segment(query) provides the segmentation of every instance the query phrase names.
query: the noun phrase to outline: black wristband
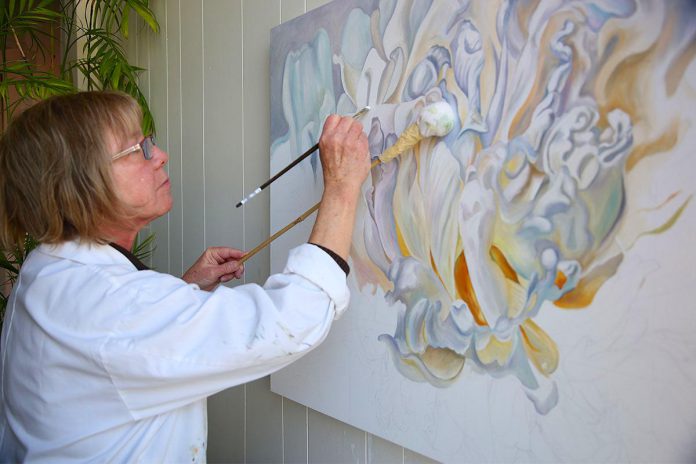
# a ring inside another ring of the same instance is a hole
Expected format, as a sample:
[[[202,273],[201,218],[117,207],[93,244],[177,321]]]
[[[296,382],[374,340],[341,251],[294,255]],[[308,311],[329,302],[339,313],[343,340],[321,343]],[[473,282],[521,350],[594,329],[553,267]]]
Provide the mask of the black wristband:
[[[309,243],[321,249],[329,255],[338,265],[344,272],[347,277],[350,271],[350,268],[347,262],[341,257],[333,251],[323,246],[310,242]]]

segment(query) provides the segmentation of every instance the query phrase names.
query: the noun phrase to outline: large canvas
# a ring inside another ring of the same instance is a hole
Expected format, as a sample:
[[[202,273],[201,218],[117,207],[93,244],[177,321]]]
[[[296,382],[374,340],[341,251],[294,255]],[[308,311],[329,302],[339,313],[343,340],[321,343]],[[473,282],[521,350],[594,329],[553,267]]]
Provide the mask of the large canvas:
[[[511,462],[696,461],[696,349],[696,210],[693,200],[696,184],[696,6],[691,1],[439,0],[339,0],[273,29],[271,56],[271,172],[276,172],[317,141],[324,120],[329,113],[351,114],[367,104],[372,108],[364,123],[374,157],[390,146],[428,103],[446,100],[459,116],[454,130],[447,137],[427,139],[395,160],[374,169],[363,189],[350,259],[351,306],[321,347],[271,378],[273,391],[423,454],[445,462]],[[271,229],[280,229],[319,199],[322,171],[315,155],[272,187]],[[312,224],[303,224],[273,244],[272,268],[279,271],[289,248],[305,240]]]

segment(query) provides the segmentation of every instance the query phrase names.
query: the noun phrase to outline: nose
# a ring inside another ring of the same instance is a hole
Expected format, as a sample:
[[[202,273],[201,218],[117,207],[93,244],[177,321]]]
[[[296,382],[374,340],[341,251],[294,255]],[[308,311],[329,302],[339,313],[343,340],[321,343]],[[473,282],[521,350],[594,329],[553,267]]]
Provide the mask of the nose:
[[[168,162],[169,158],[168,154],[162,149],[156,145],[152,147],[153,151],[153,160],[157,163],[157,167],[165,166]]]

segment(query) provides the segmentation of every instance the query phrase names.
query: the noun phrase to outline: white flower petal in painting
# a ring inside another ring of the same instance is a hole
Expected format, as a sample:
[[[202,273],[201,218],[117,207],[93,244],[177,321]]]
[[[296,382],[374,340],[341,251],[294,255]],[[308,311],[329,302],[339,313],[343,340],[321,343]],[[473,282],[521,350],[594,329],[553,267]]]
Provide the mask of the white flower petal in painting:
[[[288,127],[287,133],[273,142],[271,149],[272,157],[280,164],[285,165],[316,143],[322,130],[324,120],[335,111],[336,106],[333,87],[333,78],[330,45],[327,33],[322,30],[316,34],[313,41],[297,50],[289,52],[286,58],[283,74],[283,111]],[[313,155],[310,164],[314,173],[317,174],[318,155]]]
[[[562,394],[553,377],[562,359],[554,338],[538,324],[540,311],[589,308],[597,291],[616,273],[626,254],[640,237],[669,230],[688,204],[691,194],[676,187],[668,198],[651,199],[639,186],[649,176],[670,183],[665,174],[645,172],[640,166],[653,155],[664,156],[680,142],[679,119],[665,124],[661,103],[680,94],[663,89],[682,83],[665,63],[691,63],[689,34],[643,35],[639,26],[655,14],[666,15],[669,5],[618,0],[522,2],[499,0],[489,2],[384,0],[350,11],[344,28],[331,45],[326,35],[317,36],[310,52],[304,48],[290,54],[284,83],[301,97],[282,101],[290,130],[278,145],[303,142],[333,106],[345,114],[365,105],[373,107],[366,124],[372,156],[391,146],[424,106],[437,102],[451,106],[456,114],[454,130],[444,137],[428,137],[396,159],[375,169],[363,189],[350,258],[359,290],[383,292],[394,313],[395,332],[380,336],[399,372],[410,379],[444,388],[470,375],[509,376],[516,378],[538,414],[553,410]],[[306,77],[305,86],[341,84],[322,98],[292,87]],[[307,66],[328,63],[341,73],[333,79],[323,67],[316,78],[304,74]]]

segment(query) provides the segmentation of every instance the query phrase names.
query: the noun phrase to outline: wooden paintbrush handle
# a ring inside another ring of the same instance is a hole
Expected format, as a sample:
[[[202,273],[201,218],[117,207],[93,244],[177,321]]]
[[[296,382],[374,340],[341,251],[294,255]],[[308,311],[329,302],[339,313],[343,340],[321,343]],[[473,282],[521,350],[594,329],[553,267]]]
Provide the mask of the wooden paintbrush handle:
[[[277,238],[282,235],[293,227],[305,220],[305,219],[319,208],[320,203],[317,203],[300,216],[280,230],[271,236],[263,242],[247,253],[244,257],[240,259],[240,263],[243,263],[259,252]]]
[[[320,203],[316,204],[283,228],[258,245],[250,251],[242,258],[238,261],[241,263],[245,262],[271,243],[273,241],[298,224],[302,222],[319,208]],[[377,158],[371,163],[371,169],[381,163],[381,159]]]

